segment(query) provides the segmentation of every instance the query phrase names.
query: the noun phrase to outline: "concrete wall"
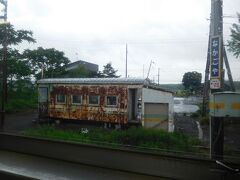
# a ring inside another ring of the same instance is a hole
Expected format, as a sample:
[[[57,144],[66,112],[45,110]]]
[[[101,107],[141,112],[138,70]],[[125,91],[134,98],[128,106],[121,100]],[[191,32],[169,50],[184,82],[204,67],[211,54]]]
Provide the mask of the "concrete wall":
[[[173,94],[169,92],[166,92],[158,90],[146,88],[143,88],[142,91],[142,122],[144,127],[144,103],[167,103],[169,107],[168,116],[169,117],[168,122],[168,130],[169,132],[173,132],[174,128],[173,109],[173,105],[174,103],[173,98]]]

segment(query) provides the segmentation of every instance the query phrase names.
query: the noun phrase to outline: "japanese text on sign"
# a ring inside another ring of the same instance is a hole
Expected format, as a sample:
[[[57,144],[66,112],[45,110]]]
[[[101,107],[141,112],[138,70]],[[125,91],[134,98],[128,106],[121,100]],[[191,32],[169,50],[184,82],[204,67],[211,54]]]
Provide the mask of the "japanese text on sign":
[[[221,73],[220,70],[221,65],[220,62],[221,64],[220,57],[221,59],[220,43],[221,43],[220,41],[220,37],[213,37],[211,40],[211,62],[210,66],[211,72],[211,78],[220,78]]]

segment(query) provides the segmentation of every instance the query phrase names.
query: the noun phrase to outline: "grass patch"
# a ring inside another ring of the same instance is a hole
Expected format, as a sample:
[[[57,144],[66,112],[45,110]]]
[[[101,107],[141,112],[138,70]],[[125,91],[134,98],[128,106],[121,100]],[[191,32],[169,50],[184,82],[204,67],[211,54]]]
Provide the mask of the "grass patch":
[[[64,140],[84,143],[101,145],[113,147],[130,146],[137,148],[146,149],[164,150],[175,151],[196,152],[196,148],[193,147],[201,145],[201,143],[198,139],[193,138],[184,134],[178,133],[169,133],[165,131],[149,129],[139,128],[132,128],[125,130],[114,130],[99,128],[94,128],[89,130],[87,134],[80,131],[68,130],[64,130],[58,129],[54,127],[48,126],[39,126],[38,128],[30,129],[24,131],[22,135],[37,137],[42,137],[52,139]]]

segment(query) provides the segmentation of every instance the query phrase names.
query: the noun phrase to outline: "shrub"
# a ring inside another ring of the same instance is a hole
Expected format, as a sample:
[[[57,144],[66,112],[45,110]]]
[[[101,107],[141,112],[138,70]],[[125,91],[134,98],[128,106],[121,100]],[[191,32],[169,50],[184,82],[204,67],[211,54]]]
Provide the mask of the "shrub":
[[[37,108],[37,93],[35,89],[26,89],[23,91],[13,91],[9,92],[9,97],[8,102],[6,105],[6,112],[10,113],[15,112],[25,111],[30,109],[34,109]]]

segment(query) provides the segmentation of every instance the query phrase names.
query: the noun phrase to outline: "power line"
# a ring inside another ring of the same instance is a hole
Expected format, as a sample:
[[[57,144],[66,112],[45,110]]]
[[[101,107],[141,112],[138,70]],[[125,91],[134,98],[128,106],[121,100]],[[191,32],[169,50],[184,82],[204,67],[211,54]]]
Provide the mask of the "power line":
[[[159,39],[158,42],[154,41],[146,41],[132,42],[128,42],[128,45],[133,45],[150,44],[156,44],[156,45],[160,44],[177,43],[181,44],[184,43],[194,44],[197,43],[206,43],[207,39],[205,40],[200,40],[184,39],[186,40],[180,39]],[[88,42],[92,40],[90,40],[86,42],[82,41],[81,39],[77,40],[63,39],[44,39],[42,38],[38,41],[47,42],[57,42],[55,41],[61,42],[65,41],[66,42],[80,42],[80,44],[88,45],[86,44],[88,44],[92,46],[92,44],[101,45],[126,45],[126,43],[122,42]]]

